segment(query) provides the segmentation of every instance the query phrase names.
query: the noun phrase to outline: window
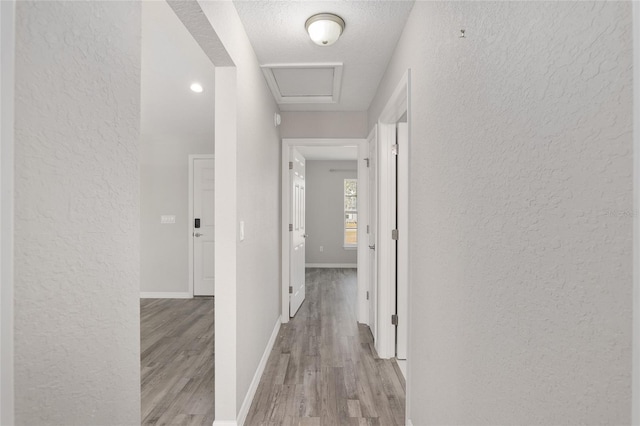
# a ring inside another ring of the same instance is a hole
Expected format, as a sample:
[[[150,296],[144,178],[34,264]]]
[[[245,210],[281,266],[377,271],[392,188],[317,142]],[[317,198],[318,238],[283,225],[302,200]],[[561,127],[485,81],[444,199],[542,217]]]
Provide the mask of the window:
[[[357,179],[344,179],[344,247],[357,247]]]

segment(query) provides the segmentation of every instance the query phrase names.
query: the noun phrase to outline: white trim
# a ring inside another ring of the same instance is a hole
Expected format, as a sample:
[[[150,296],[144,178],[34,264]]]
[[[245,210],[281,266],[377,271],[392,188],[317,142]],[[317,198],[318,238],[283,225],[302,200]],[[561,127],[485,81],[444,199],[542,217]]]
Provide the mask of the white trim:
[[[357,263],[308,263],[304,266],[307,268],[357,268]]]
[[[406,419],[406,426],[413,426],[413,424],[411,420],[410,419]]]
[[[405,360],[396,359],[396,361],[405,381],[406,381],[407,375],[407,361]]]
[[[228,421],[218,420],[214,420],[212,426],[238,426],[237,421]]]
[[[281,278],[282,282],[281,291],[281,319],[282,323],[288,323],[290,316],[290,298],[289,294],[290,272],[290,268],[289,249],[290,245],[289,228],[289,213],[290,209],[289,190],[289,170],[288,166],[290,154],[290,148],[283,139],[281,169],[281,235]]]
[[[633,329],[632,370],[632,425],[640,426],[640,218],[634,213],[633,247]],[[640,4],[634,0],[632,4],[633,24],[633,58],[634,62],[633,71],[633,128],[634,194],[634,212],[637,212],[640,207],[640,101]]]
[[[398,146],[397,165],[397,190],[396,197],[398,205],[397,209],[396,224],[399,236],[397,243],[396,306],[398,317],[398,325],[396,329],[396,357],[406,360],[408,353],[408,323],[408,281],[409,241],[410,237],[409,224],[409,136],[408,123],[397,123],[397,142]]]
[[[215,412],[218,419],[229,421],[237,419],[237,250],[237,108],[237,72],[235,67],[215,67],[215,167],[214,176],[215,224],[222,224],[226,226],[217,226],[214,245],[215,255],[215,332],[216,351],[215,362]]]
[[[0,384],[0,425],[14,425],[14,271],[13,267],[14,251],[13,245],[14,225],[14,126],[15,22],[15,1],[10,0],[0,2],[0,50],[1,54],[0,65],[0,226]]]
[[[281,324],[281,317],[279,317],[276,322],[273,329],[272,335],[271,335],[261,359],[259,363],[249,388],[242,405],[238,414],[237,425],[239,426],[243,426],[256,393],[261,378],[265,370],[268,359],[277,339]]]
[[[192,294],[188,292],[140,292],[140,299],[189,299],[193,298]]]
[[[308,103],[317,104],[338,103],[340,99],[343,63],[298,63],[296,64],[269,64],[260,66],[266,81],[275,99],[277,104],[293,104]],[[280,89],[273,72],[274,69],[301,69],[299,68],[312,69],[333,69],[333,85],[332,96],[282,96]]]
[[[358,262],[362,265],[366,266],[365,278],[367,282],[367,298],[365,311],[367,316],[367,322],[374,337],[377,336],[377,255],[375,247],[378,230],[377,212],[378,208],[377,201],[378,178],[377,174],[371,173],[372,168],[377,170],[377,123],[373,127],[367,138],[367,142],[366,153],[368,166],[366,170],[366,182],[367,187],[365,192],[367,197],[366,202],[368,206],[367,213],[366,222],[370,228],[368,233],[364,234],[366,237],[365,244],[369,250],[365,253],[363,258],[358,257]]]
[[[396,128],[395,121],[390,123],[378,122],[378,174],[379,178],[378,199],[378,229],[376,251],[378,258],[378,317],[375,344],[376,350],[380,358],[388,359],[395,356],[395,328],[391,322],[391,318],[395,311],[396,256],[395,245],[392,239],[392,231],[395,227],[396,202],[395,191],[395,158],[392,152],[392,145],[396,143]]]
[[[412,141],[411,98],[411,70],[408,69],[389,99],[378,120],[378,166],[380,187],[378,205],[385,206],[383,200],[389,196],[389,188],[391,181],[389,164],[384,164],[385,157],[389,163],[388,155],[390,150],[390,143],[395,137],[395,125],[406,112],[407,116],[408,138],[408,144],[407,155],[410,155]],[[395,306],[395,289],[390,288],[394,281],[390,271],[388,257],[385,261],[384,254],[389,255],[390,227],[390,212],[379,208],[378,222],[379,226],[377,237],[378,274],[378,312],[376,349],[381,358],[391,357],[395,352],[395,331],[389,320]],[[405,415],[408,423],[411,412],[411,343],[412,339],[411,314],[411,304],[407,302],[407,322],[408,330],[407,347]],[[408,282],[406,293],[407,301],[411,301],[411,294],[412,280],[409,259],[399,261],[400,266],[407,269],[406,274]],[[400,199],[399,203],[407,203],[400,209],[406,209],[409,213],[407,228],[405,235],[407,247],[410,247],[409,243],[411,218],[409,201],[411,197],[408,187],[406,200]],[[410,170],[407,170],[406,183],[410,188]]]
[[[194,295],[194,247],[194,238],[192,225],[194,220],[194,213],[193,209],[194,197],[194,183],[193,179],[194,167],[194,160],[199,159],[214,159],[214,167],[215,165],[215,156],[212,154],[193,154],[188,156],[188,220],[186,233],[188,233],[188,256],[189,274],[188,283],[189,289],[188,293],[192,298]]]
[[[395,330],[390,320],[391,316],[395,311],[395,256],[392,255],[391,230],[394,226],[392,217],[395,213],[395,185],[393,185],[395,175],[392,171],[395,164],[390,145],[395,144],[396,124],[406,111],[409,122],[409,90],[410,70],[407,70],[389,99],[378,120],[378,155],[379,195],[378,228],[376,252],[378,256],[378,318],[376,330],[377,334],[375,344],[378,355],[382,358],[392,358],[395,354]]]
[[[282,279],[281,294],[282,324],[289,322],[289,248],[290,244],[288,227],[289,223],[288,213],[289,209],[289,171],[288,166],[291,148],[298,146],[358,146],[359,157],[358,178],[358,188],[366,187],[367,175],[362,171],[367,150],[366,145],[368,140],[359,138],[338,138],[332,139],[310,138],[292,138],[282,140],[281,208],[281,275]],[[368,288],[367,275],[363,271],[367,266],[366,262],[359,265],[357,277],[357,292],[356,317],[358,322],[367,324],[368,320],[366,308],[366,292]],[[359,199],[366,203],[362,209],[359,203],[358,238],[365,238],[363,232],[364,227],[359,225],[366,223],[360,220],[361,214],[367,219],[368,199],[365,192]],[[368,255],[368,245],[360,244],[357,248],[358,252],[357,256],[359,260]]]

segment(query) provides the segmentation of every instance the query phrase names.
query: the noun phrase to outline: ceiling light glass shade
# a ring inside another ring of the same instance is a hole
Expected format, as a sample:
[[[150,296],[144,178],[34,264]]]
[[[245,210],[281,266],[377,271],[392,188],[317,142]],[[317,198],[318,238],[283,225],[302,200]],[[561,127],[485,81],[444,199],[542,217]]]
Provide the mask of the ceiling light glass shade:
[[[344,20],[337,15],[324,13],[312,16],[306,22],[305,26],[312,41],[318,45],[323,46],[329,46],[336,42],[344,30],[345,24]]]

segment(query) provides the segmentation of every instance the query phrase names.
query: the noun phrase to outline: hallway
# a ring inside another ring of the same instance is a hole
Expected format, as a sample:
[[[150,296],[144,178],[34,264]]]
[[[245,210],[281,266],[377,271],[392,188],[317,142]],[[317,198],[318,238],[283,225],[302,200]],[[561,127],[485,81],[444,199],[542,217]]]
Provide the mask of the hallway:
[[[370,332],[367,326],[357,324],[355,317],[356,269],[306,269],[306,299],[295,317],[287,324],[282,325],[245,423],[250,426],[269,425],[376,425],[384,426],[404,425],[405,413],[405,382],[395,361],[378,359]]]

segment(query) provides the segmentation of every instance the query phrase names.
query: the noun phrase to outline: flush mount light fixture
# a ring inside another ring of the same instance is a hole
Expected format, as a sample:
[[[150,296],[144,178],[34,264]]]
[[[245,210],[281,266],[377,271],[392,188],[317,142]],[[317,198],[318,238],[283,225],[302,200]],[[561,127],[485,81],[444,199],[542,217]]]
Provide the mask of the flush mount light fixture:
[[[195,82],[191,84],[190,88],[193,92],[198,93],[202,93],[203,91],[203,86],[200,84],[196,82]]]
[[[336,42],[344,30],[345,26],[344,20],[340,17],[334,14],[326,13],[314,15],[305,22],[305,27],[312,41],[319,46],[329,46]]]

